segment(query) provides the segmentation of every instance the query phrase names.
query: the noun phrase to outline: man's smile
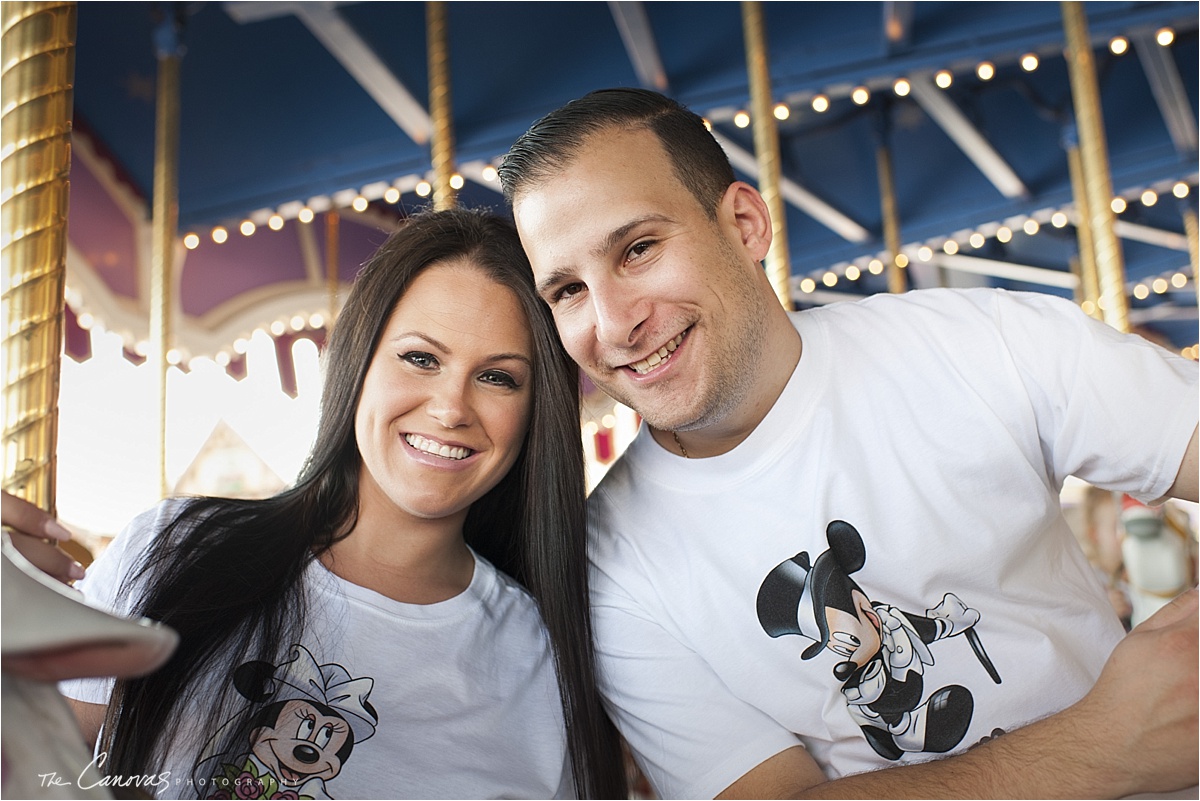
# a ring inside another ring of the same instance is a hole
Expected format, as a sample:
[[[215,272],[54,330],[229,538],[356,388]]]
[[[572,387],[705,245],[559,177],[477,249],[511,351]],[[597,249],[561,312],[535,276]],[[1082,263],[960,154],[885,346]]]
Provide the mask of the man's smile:
[[[670,359],[673,353],[682,342],[688,332],[684,331],[644,359],[626,366],[640,375],[644,375],[648,373]]]

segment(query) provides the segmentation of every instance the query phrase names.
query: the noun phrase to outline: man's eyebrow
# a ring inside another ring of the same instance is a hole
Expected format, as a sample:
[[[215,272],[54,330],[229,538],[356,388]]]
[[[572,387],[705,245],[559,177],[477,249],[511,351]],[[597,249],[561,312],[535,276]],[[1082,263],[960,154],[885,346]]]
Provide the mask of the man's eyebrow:
[[[645,224],[653,222],[672,222],[671,218],[660,214],[649,214],[631,220],[617,227],[606,234],[597,246],[589,252],[595,258],[602,258],[624,241],[632,231]],[[574,270],[567,268],[556,268],[535,284],[538,295],[544,297],[553,290],[555,286],[564,281],[568,281],[574,279]]]
[[[545,298],[560,282],[571,279],[574,275],[573,271],[565,268],[558,268],[553,270],[546,276],[536,283],[535,290],[539,296]]]
[[[603,239],[597,247],[592,250],[592,256],[601,257],[609,252],[628,236],[631,231],[644,224],[652,222],[670,222],[670,218],[660,214],[650,214],[631,220],[609,232]]]

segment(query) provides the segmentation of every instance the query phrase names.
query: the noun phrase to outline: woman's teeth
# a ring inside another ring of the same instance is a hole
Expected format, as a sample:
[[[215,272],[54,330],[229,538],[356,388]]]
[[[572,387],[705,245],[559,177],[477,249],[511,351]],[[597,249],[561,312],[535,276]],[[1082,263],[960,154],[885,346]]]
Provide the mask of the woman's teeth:
[[[456,460],[464,459],[472,453],[470,449],[463,447],[455,447],[435,442],[416,434],[406,434],[405,439],[408,444],[420,451],[441,457]]]
[[[676,337],[647,358],[630,365],[633,370],[640,374],[645,374],[670,358],[670,356],[676,349],[683,339],[682,333]]]

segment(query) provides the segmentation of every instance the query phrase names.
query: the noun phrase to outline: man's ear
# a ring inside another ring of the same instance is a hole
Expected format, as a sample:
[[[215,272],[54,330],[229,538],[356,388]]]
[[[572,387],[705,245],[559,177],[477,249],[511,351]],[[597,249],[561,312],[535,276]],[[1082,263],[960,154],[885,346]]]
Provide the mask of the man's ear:
[[[722,198],[720,209],[722,222],[733,227],[730,233],[734,234],[753,260],[759,262],[765,258],[772,242],[773,230],[769,211],[763,198],[757,189],[744,182],[738,181],[729,186]]]

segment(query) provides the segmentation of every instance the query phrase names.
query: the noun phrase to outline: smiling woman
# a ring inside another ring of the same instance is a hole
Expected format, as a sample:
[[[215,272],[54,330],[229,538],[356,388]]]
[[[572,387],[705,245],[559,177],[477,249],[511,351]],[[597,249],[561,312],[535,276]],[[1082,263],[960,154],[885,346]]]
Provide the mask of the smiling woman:
[[[382,519],[389,520],[397,515],[439,521],[438,526],[460,526],[470,505],[507,473],[519,454],[527,428],[532,395],[532,345],[526,315],[515,295],[465,258],[419,275],[394,309],[365,378],[355,423],[357,440],[364,461],[361,520],[378,500]]]
[[[362,270],[329,342],[320,420],[314,446],[295,486],[265,501],[210,498],[167,501],[135,520],[93,566],[81,586],[93,599],[167,623],[181,634],[181,646],[168,666],[146,678],[116,682],[81,680],[63,686],[93,737],[105,722],[98,747],[110,776],[170,773],[168,795],[248,798],[290,793],[311,797],[618,797],[624,782],[617,742],[595,692],[587,601],[583,460],[578,430],[578,383],[575,368],[560,347],[549,313],[534,292],[531,274],[512,224],[482,213],[455,211],[414,216],[386,242]]]

